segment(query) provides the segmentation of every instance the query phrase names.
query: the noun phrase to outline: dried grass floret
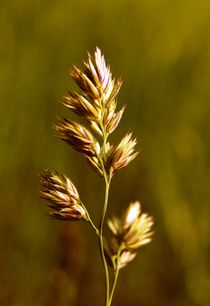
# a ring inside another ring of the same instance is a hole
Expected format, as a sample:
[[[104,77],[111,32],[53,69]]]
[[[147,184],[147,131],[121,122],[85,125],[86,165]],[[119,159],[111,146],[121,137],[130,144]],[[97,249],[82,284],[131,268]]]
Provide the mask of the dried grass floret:
[[[152,239],[153,232],[152,227],[154,222],[152,217],[145,213],[141,213],[141,209],[140,202],[136,201],[137,202],[130,203],[128,207],[124,213],[121,218],[114,217],[108,220],[108,225],[110,230],[120,246],[121,246],[123,250],[132,251],[130,250],[135,250],[146,244],[148,244]]]
[[[64,175],[55,171],[45,170],[40,174],[41,192],[40,191],[41,197],[49,202],[49,206],[51,209],[49,215],[58,219],[65,220],[78,220],[83,219],[87,221],[88,219],[85,209],[80,205],[81,203],[78,192],[76,188],[72,182]]]

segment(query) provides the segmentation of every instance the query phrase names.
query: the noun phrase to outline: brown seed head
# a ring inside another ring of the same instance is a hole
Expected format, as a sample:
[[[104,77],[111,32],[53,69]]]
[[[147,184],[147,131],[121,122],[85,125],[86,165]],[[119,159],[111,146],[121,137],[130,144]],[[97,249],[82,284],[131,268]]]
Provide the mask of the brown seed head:
[[[99,144],[92,135],[85,127],[78,123],[71,121],[67,119],[63,118],[64,119],[60,119],[58,123],[55,127],[56,131],[59,132],[58,137],[65,141],[66,142],[73,147],[73,148],[81,153],[85,154],[87,156],[93,156],[97,155],[100,151],[100,146]]]
[[[153,231],[151,230],[154,222],[151,216],[149,216],[145,213],[141,213],[141,209],[140,202],[136,201],[137,202],[131,203],[123,215],[121,219],[115,217],[109,220],[108,221],[108,225],[113,235],[116,239],[118,241],[119,245],[123,245],[123,249],[130,251],[137,249],[144,245],[148,243],[152,240]]]
[[[78,192],[76,188],[72,182],[64,175],[55,171],[47,170],[40,174],[41,191],[40,193],[42,198],[46,200],[50,203],[49,206],[53,209],[49,213],[49,215],[62,220],[79,220],[81,219],[88,220],[86,213],[82,206],[79,204],[80,200]]]

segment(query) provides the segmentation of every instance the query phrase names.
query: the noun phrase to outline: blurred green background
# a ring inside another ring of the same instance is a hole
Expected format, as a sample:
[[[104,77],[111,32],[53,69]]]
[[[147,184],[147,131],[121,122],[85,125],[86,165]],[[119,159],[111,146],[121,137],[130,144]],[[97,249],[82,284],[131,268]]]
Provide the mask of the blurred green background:
[[[154,241],[142,250],[139,255],[121,274],[113,305],[146,306],[210,306],[210,210],[209,206],[210,192],[210,85],[210,1],[124,0],[110,1],[54,0],[48,1],[0,0],[0,26],[1,30],[0,57],[0,123],[0,175],[1,197],[0,232],[0,306],[102,306],[104,277],[94,234],[86,224],[58,222],[47,218],[45,204],[39,197],[38,175],[43,168],[57,169],[69,176],[78,188],[81,196],[89,208],[94,220],[98,221],[103,197],[103,183],[90,169],[82,157],[65,144],[55,138],[51,126],[63,113],[75,117],[59,103],[63,94],[74,86],[67,73],[72,64],[80,65],[86,58],[87,50],[94,51],[97,44],[102,48],[115,76],[123,76],[124,83],[119,96],[119,106],[127,105],[123,119],[113,139],[120,139],[128,130],[132,130],[139,140],[138,148],[142,150],[137,159],[116,175],[112,183],[109,214],[118,213],[131,201],[140,199],[145,210],[154,215],[156,232]]]

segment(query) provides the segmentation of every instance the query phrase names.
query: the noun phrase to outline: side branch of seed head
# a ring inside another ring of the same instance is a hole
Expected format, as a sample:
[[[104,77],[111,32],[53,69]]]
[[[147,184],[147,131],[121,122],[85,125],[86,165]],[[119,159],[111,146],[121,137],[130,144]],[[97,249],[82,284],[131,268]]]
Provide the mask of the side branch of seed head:
[[[41,191],[40,193],[42,198],[48,201],[50,209],[49,215],[55,218],[62,220],[78,220],[83,219],[88,221],[88,217],[84,208],[82,207],[79,195],[77,190],[73,183],[64,175],[56,171],[44,170],[40,175]]]
[[[122,268],[135,258],[137,250],[143,246],[147,244],[152,240],[153,232],[152,228],[154,222],[152,217],[145,213],[141,213],[141,206],[139,201],[135,201],[137,202],[130,203],[126,211],[122,214],[121,218],[113,217],[108,220],[108,226],[112,234],[112,239],[107,244],[105,249],[107,258],[110,265],[114,267],[116,263],[116,255],[120,250],[119,259],[119,268]]]

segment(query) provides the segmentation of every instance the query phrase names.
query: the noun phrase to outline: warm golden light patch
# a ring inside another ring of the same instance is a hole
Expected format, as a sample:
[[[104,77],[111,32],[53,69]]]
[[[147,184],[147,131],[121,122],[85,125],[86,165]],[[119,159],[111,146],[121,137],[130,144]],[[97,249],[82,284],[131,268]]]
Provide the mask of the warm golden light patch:
[[[137,201],[133,203],[129,206],[126,218],[126,222],[127,224],[131,224],[133,222],[137,219],[139,215],[141,210],[140,203]]]

